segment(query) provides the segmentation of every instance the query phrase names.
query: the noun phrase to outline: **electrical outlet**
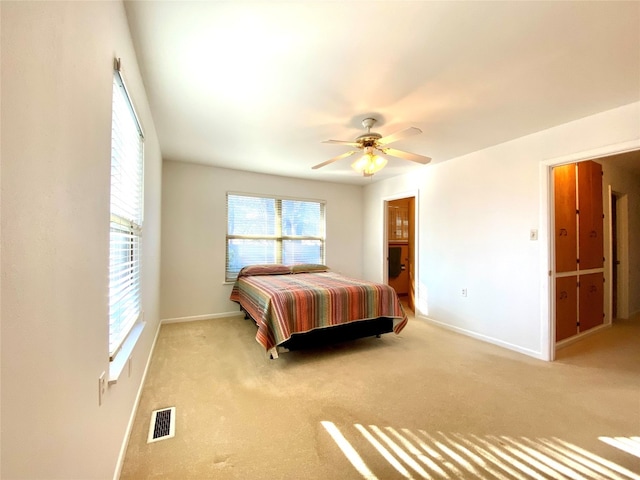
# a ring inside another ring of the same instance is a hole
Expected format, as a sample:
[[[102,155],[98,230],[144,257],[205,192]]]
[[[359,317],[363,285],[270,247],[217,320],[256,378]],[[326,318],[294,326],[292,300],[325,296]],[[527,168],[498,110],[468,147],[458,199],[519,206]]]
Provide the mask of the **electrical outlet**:
[[[106,392],[107,385],[106,372],[102,372],[100,376],[99,377],[98,388],[99,388],[98,392],[98,396],[99,406],[101,406],[103,398]]]
[[[463,297],[467,297],[467,288],[463,288],[461,291],[461,293]]]

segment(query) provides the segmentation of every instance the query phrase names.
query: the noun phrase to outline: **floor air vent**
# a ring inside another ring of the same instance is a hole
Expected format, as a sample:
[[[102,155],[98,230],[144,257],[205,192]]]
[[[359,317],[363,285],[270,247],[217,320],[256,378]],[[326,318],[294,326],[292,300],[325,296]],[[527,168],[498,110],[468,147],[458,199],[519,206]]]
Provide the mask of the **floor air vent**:
[[[148,443],[154,442],[174,437],[175,433],[175,407],[170,407],[164,409],[153,411],[151,419],[148,437]]]

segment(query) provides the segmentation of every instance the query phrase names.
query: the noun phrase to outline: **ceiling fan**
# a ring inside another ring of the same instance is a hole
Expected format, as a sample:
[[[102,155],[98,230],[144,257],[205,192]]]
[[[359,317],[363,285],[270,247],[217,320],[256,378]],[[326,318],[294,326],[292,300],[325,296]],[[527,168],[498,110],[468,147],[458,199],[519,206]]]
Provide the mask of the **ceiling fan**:
[[[376,152],[408,160],[422,164],[426,164],[430,162],[431,158],[424,156],[387,147],[388,144],[423,132],[415,127],[410,127],[387,136],[383,137],[378,133],[371,131],[371,127],[376,123],[376,119],[372,118],[365,118],[362,122],[363,127],[367,128],[367,133],[360,135],[353,141],[327,140],[322,142],[356,147],[358,149],[344,153],[312,167],[312,169],[317,169],[362,151],[364,155],[352,164],[352,168],[365,176],[371,176],[386,165],[387,159],[376,154]]]

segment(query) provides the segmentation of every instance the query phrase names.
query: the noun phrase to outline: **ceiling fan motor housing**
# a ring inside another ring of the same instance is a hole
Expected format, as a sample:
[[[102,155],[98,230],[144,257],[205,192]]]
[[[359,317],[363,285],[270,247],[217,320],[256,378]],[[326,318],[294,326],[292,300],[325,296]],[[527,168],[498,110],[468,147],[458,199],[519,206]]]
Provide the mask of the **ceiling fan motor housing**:
[[[365,118],[362,122],[363,127],[367,128],[367,133],[359,136],[356,139],[356,143],[360,144],[361,148],[376,147],[377,140],[383,137],[378,133],[370,131],[373,126],[377,121],[375,118],[368,117],[370,118]]]
[[[376,142],[381,138],[380,134],[374,132],[370,132],[359,136],[356,138],[356,142],[362,145],[362,147],[369,147],[376,146]]]

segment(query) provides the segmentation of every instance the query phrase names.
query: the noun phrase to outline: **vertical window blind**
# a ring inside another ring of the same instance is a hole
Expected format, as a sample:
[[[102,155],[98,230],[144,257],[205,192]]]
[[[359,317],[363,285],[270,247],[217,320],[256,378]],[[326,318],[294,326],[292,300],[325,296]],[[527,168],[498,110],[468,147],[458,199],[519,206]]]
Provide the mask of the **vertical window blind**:
[[[289,265],[304,263],[324,263],[325,253],[325,202],[227,193],[227,202],[226,273],[225,277],[226,281],[233,281],[242,267],[254,264],[268,264],[281,263]]]
[[[141,314],[140,264],[143,212],[143,133],[120,72],[115,70],[113,83],[111,169],[110,216],[109,311],[109,353],[112,360]]]

